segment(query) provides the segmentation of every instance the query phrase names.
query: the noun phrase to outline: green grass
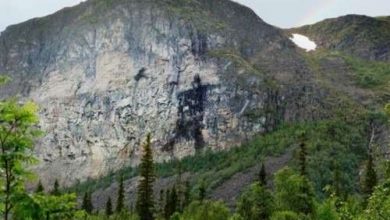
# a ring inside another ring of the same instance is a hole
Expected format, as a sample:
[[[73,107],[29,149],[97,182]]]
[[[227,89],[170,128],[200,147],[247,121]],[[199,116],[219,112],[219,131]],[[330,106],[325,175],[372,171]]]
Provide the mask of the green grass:
[[[367,88],[384,88],[389,86],[390,78],[390,62],[372,61],[368,61],[357,58],[350,56],[343,55],[342,56],[350,68],[354,71],[356,79],[358,85]]]
[[[349,55],[338,51],[319,50],[309,54],[305,54],[305,57],[309,66],[321,77],[321,71],[324,67],[319,64],[326,59],[341,58],[345,63],[346,67],[350,69],[353,74],[353,79],[358,87],[376,90],[382,90],[386,91],[390,89],[390,62],[372,61],[366,60]],[[332,71],[335,67],[331,66],[328,70],[324,69],[323,71]],[[339,74],[336,71],[335,74]],[[342,68],[340,68],[343,72]]]

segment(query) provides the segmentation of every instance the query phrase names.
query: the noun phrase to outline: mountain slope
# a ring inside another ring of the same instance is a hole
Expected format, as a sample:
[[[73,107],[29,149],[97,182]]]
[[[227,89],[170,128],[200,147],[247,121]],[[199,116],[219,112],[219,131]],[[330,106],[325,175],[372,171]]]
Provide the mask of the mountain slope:
[[[366,59],[373,60],[390,61],[390,22],[389,17],[378,17],[378,18],[359,15],[348,15],[337,18],[330,19],[314,24],[292,29],[289,31],[300,33],[308,36],[316,42],[320,48],[324,48],[330,50],[337,50],[345,52],[351,55]]]
[[[158,161],[180,158],[206,148],[217,150],[231,148],[258,134],[273,130],[280,123],[320,118],[330,114],[329,108],[321,99],[327,94],[313,82],[313,75],[302,56],[281,30],[265,23],[249,9],[227,0],[114,0],[110,1],[90,0],[77,6],[64,9],[52,15],[9,27],[0,35],[0,71],[10,75],[14,81],[0,91],[1,96],[18,95],[35,101],[40,105],[41,129],[47,133],[37,146],[36,153],[42,162],[36,169],[45,185],[51,185],[56,178],[65,186],[92,178],[96,178],[126,166],[135,166],[138,162],[143,138],[148,132],[152,133],[155,156]]]

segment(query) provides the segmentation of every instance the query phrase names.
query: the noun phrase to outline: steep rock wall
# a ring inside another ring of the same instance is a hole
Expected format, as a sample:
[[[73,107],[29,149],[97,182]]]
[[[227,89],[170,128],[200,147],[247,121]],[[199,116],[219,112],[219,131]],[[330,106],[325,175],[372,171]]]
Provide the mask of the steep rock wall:
[[[152,132],[154,152],[158,161],[182,157],[208,147],[217,150],[230,148],[248,140],[254,135],[269,131],[283,121],[305,120],[320,117],[320,113],[313,110],[319,102],[319,90],[312,82],[312,77],[293,45],[278,29],[266,24],[247,8],[226,0],[172,1],[116,0],[109,3],[99,0],[91,0],[76,7],[65,9],[53,15],[10,27],[0,35],[0,71],[8,74],[14,79],[7,87],[1,88],[1,96],[18,95],[27,99],[32,99],[40,105],[41,127],[46,133],[36,146],[36,154],[42,162],[36,169],[45,185],[50,185],[57,178],[63,186],[91,178],[95,178],[128,165],[137,165],[143,140],[148,132]]]

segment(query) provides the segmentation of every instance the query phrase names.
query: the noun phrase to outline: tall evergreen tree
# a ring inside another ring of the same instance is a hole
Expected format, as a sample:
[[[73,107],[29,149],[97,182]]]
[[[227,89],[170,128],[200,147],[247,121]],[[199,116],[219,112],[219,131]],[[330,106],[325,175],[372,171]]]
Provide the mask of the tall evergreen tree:
[[[201,202],[202,201],[205,199],[206,195],[206,187],[204,182],[203,180],[200,184],[198,191],[199,191],[198,198]]]
[[[109,197],[106,203],[106,207],[105,212],[106,216],[111,216],[113,213],[111,198],[112,197]]]
[[[263,162],[259,173],[259,182],[261,186],[265,186],[267,185],[266,172],[265,166]]]
[[[378,180],[377,179],[377,175],[375,169],[375,165],[373,161],[373,156],[371,150],[369,153],[365,171],[366,171],[364,179],[364,183],[363,190],[367,197],[369,197],[372,193],[373,192]]]
[[[164,216],[164,211],[165,205],[164,194],[165,196],[164,191],[165,190],[161,189],[159,194],[158,205],[158,215],[160,216]]]
[[[303,176],[306,176],[306,169],[307,163],[306,165],[307,156],[306,141],[305,134],[303,133],[300,139],[299,148],[300,148],[299,157],[300,174]]]
[[[166,219],[170,219],[170,218],[178,209],[178,205],[179,203],[178,198],[177,191],[175,187],[175,186],[170,190],[168,191],[166,200],[166,204],[164,210],[164,215]]]
[[[154,168],[153,158],[153,154],[151,146],[151,135],[148,133],[145,144],[143,146],[143,154],[141,159],[140,170],[140,176],[141,176],[138,187],[136,206],[137,212],[141,220],[150,220],[154,219],[153,213],[154,209],[153,188],[153,183],[155,179]]]
[[[171,208],[170,198],[171,192],[170,194],[170,189],[167,189],[165,192],[165,200],[164,211],[163,211],[165,219],[169,219],[170,218],[171,210],[170,212]]]
[[[124,205],[124,181],[123,176],[120,176],[119,182],[119,186],[118,191],[117,200],[116,213],[121,213],[123,211]]]
[[[91,214],[93,210],[93,206],[92,202],[91,193],[89,192],[85,192],[82,203],[82,209],[86,211],[87,213]]]
[[[36,193],[40,193],[44,192],[44,188],[41,181],[39,180],[37,187],[35,191]]]
[[[191,190],[190,183],[187,179],[187,181],[185,181],[185,186],[183,199],[181,207],[181,210],[179,211],[183,211],[184,209],[185,208],[190,204],[191,198],[190,199],[191,195]]]
[[[271,215],[274,210],[274,198],[272,197],[272,193],[259,183],[254,183],[246,190],[244,192],[239,199],[237,205],[237,210],[240,215],[246,220],[266,220],[270,219]]]
[[[58,180],[56,179],[54,183],[54,185],[53,189],[51,193],[52,195],[59,196],[61,194],[60,191],[59,186],[60,188]]]

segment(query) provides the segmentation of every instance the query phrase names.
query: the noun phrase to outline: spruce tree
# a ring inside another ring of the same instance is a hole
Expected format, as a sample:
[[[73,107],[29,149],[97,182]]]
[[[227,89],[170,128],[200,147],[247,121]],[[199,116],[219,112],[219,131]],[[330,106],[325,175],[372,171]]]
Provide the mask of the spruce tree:
[[[263,162],[259,173],[259,182],[261,186],[266,186],[267,184],[266,175],[266,171],[264,163]]]
[[[164,191],[162,188],[160,191],[158,205],[158,212],[159,216],[164,216],[164,209],[165,205],[164,200]]]
[[[169,219],[170,217],[171,204],[170,200],[171,196],[170,198],[171,192],[170,194],[170,189],[167,189],[165,192],[165,200],[164,211],[164,215],[165,219]]]
[[[137,198],[136,205],[136,209],[139,216],[141,220],[150,220],[154,219],[153,213],[154,209],[153,188],[153,183],[155,179],[154,171],[153,156],[151,145],[151,136],[152,135],[148,134],[145,144],[143,146],[143,154],[141,159],[140,168],[140,180],[138,186]]]
[[[106,203],[106,207],[105,212],[106,216],[111,216],[113,213],[112,206],[111,197],[109,197]]]
[[[199,187],[199,191],[198,198],[201,202],[202,201],[205,199],[206,195],[206,187],[204,181],[202,181]]]
[[[177,211],[179,203],[178,198],[177,190],[175,188],[175,186],[174,186],[171,192],[171,200],[170,198],[172,205],[171,204],[173,212],[172,214]]]
[[[59,184],[58,180],[56,179],[54,183],[54,185],[53,189],[51,193],[53,195],[58,196],[62,193],[60,193]]]
[[[179,211],[183,211],[185,207],[187,207],[190,203],[191,197],[190,199],[191,195],[191,190],[190,183],[187,179],[187,181],[185,181],[185,186],[183,199],[182,204],[181,210]]]
[[[175,187],[175,186],[170,190],[168,191],[167,196],[165,209],[164,214],[165,218],[168,219],[178,210],[178,205],[179,203],[178,198],[177,191]]]
[[[121,213],[124,207],[124,180],[122,175],[119,180],[119,184],[117,200],[116,213]]]
[[[88,214],[92,214],[93,208],[92,200],[91,195],[91,193],[90,192],[85,192],[82,203],[82,209],[85,210]]]
[[[300,173],[302,176],[306,176],[306,166],[307,152],[306,145],[305,140],[306,142],[305,135],[304,133],[303,133],[300,139],[299,148],[300,148],[299,157],[299,161]]]
[[[44,192],[44,188],[41,181],[39,180],[37,187],[35,191],[37,193],[43,193]]]
[[[373,161],[373,159],[372,152],[370,151],[367,162],[365,171],[366,171],[364,179],[364,184],[363,188],[364,192],[368,198],[371,195],[374,190],[374,189],[377,184],[377,175],[375,169],[375,165]]]

